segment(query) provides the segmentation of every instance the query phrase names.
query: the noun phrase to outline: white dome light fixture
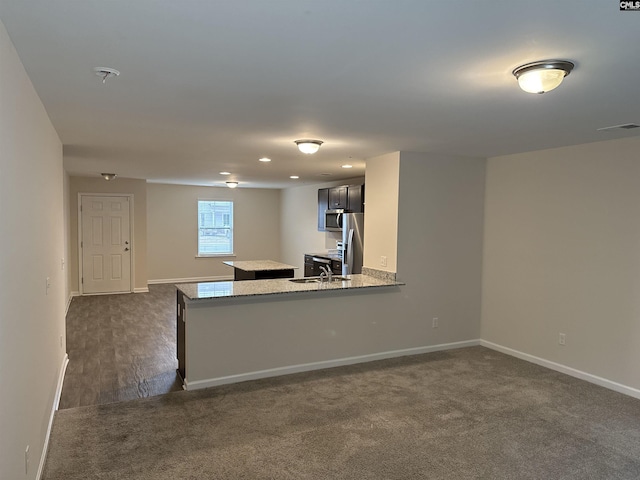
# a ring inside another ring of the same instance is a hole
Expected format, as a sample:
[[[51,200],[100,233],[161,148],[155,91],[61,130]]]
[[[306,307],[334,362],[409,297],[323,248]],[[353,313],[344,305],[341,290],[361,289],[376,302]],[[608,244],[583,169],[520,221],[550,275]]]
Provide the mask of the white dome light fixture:
[[[298,147],[299,151],[306,154],[312,154],[316,153],[324,142],[319,140],[305,139],[300,140],[293,141]]]
[[[113,173],[101,173],[100,175],[107,181],[109,181],[117,177],[117,174]]]
[[[232,181],[227,181],[226,183],[227,187],[228,187],[232,189],[236,188],[238,186],[238,182]]]
[[[562,82],[565,76],[569,75],[575,66],[572,62],[564,60],[547,60],[529,63],[518,67],[512,72],[518,81],[520,88],[526,92],[541,94],[552,90],[558,87]]]

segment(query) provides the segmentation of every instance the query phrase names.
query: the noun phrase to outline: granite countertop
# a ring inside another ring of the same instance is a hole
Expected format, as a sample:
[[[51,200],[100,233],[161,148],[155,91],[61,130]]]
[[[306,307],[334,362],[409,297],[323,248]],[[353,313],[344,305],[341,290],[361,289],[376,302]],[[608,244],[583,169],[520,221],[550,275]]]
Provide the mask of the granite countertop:
[[[342,259],[342,255],[338,252],[323,252],[321,253],[305,253],[305,255],[309,255],[322,258],[337,259]]]
[[[297,269],[298,267],[269,260],[257,260],[253,261],[224,261],[223,263],[229,266],[245,271],[261,271],[282,270]]]
[[[319,283],[298,283],[290,281],[292,279],[275,279],[240,281],[204,282],[179,284],[175,286],[191,300],[207,300],[225,298],[269,295],[291,294],[318,291],[341,290],[396,286],[405,285],[401,282],[397,282],[395,278],[360,274],[347,276],[348,280]]]

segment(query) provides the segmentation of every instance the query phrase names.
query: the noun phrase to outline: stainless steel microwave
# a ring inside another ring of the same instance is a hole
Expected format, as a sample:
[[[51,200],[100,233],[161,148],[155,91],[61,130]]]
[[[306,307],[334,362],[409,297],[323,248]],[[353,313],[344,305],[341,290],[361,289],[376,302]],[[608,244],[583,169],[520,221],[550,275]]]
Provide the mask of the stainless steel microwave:
[[[335,231],[342,232],[342,215],[347,212],[343,209],[337,209],[333,210],[325,210],[325,230],[330,231]]]

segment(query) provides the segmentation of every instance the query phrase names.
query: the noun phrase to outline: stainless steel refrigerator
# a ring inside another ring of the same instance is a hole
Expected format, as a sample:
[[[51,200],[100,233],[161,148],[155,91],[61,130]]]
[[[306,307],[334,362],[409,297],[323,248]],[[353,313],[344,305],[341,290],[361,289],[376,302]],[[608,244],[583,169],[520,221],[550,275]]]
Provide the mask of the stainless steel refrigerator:
[[[342,251],[342,275],[358,274],[362,273],[363,255],[364,225],[364,213],[343,213],[340,218],[342,229],[342,241],[340,248]]]

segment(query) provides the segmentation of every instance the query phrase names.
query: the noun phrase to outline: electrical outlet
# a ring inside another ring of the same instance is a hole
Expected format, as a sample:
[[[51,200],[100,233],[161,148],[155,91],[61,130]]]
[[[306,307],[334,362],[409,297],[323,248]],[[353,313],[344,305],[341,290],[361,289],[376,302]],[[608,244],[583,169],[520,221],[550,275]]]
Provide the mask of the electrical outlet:
[[[61,335],[59,336],[59,340],[60,348],[64,347],[63,346],[63,336]]]
[[[439,324],[439,320],[438,317],[433,317],[432,322],[432,328],[438,328]]]
[[[563,333],[559,333],[559,338],[558,343],[563,346],[566,345],[566,335]]]
[[[29,472],[30,457],[29,448],[30,448],[29,445],[27,445],[25,451],[25,474],[28,474]]]
[[[386,267],[387,265],[387,257],[385,256],[381,256],[380,258],[380,262],[381,266]]]
[[[51,284],[50,277],[46,277],[46,289],[45,294],[48,295]]]
[[[63,258],[61,258],[61,270],[64,270],[65,264],[65,259]]]

